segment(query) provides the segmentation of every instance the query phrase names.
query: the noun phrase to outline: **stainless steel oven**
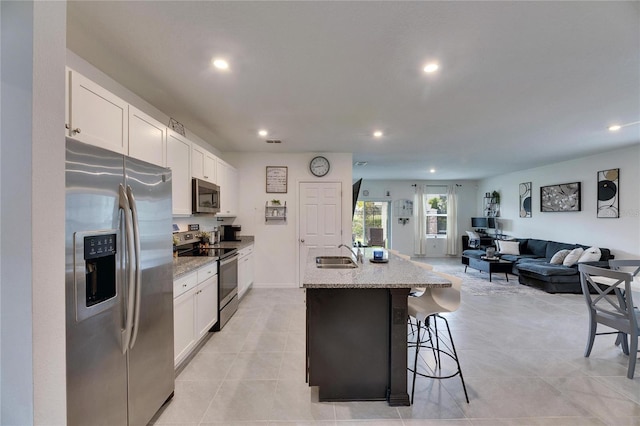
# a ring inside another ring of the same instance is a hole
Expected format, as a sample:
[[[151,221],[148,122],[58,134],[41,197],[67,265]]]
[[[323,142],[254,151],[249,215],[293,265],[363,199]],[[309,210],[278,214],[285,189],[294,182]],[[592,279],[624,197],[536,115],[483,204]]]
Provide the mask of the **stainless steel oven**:
[[[218,267],[219,293],[219,319],[217,328],[220,330],[237,310],[238,306],[238,253],[236,249],[233,253],[220,257]]]
[[[220,209],[220,187],[214,184],[197,178],[192,178],[192,213],[205,213],[212,214],[219,213]]]

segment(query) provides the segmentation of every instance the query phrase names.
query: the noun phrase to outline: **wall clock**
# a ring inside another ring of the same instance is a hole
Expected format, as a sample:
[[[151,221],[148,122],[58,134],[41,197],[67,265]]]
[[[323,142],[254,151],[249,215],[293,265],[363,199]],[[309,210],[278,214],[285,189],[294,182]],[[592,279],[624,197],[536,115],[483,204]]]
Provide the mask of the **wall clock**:
[[[325,176],[329,172],[330,168],[330,164],[327,158],[320,156],[315,156],[311,161],[309,166],[311,173],[315,176],[320,177]]]

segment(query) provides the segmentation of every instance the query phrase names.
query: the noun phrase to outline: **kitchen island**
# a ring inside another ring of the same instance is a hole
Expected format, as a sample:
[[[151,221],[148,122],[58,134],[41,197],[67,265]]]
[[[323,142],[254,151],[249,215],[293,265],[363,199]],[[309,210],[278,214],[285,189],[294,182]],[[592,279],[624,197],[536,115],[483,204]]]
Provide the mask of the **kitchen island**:
[[[373,249],[365,249],[363,262],[354,269],[321,269],[316,266],[316,256],[326,254],[316,249],[310,249],[307,258],[303,286],[306,290],[306,319],[307,323],[306,344],[307,380],[310,386],[319,386],[319,401],[387,400],[390,406],[405,406],[410,404],[407,388],[407,298],[411,288],[440,288],[452,286],[449,281],[406,260],[389,253],[387,263],[371,263]],[[344,248],[340,255],[347,254]]]

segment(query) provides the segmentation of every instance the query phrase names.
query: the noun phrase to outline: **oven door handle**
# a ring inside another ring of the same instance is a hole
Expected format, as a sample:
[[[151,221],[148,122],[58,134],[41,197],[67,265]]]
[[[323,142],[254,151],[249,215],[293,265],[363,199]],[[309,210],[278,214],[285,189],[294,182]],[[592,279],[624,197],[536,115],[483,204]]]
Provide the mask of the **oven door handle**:
[[[239,255],[237,253],[230,256],[220,260],[220,266],[222,266],[226,265],[230,263],[238,260]]]

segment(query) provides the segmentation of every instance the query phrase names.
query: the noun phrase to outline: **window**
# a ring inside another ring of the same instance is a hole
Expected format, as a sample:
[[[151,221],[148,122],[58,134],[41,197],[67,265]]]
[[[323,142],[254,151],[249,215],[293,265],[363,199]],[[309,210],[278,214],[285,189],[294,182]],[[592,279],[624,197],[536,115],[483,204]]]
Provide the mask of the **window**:
[[[446,236],[447,224],[447,188],[438,186],[427,186],[425,197],[426,235]]]
[[[390,202],[362,201],[357,201],[352,223],[352,238],[354,243],[363,245],[367,245],[369,234],[369,228],[383,228],[383,237],[387,245],[389,244],[389,235],[388,230]]]

